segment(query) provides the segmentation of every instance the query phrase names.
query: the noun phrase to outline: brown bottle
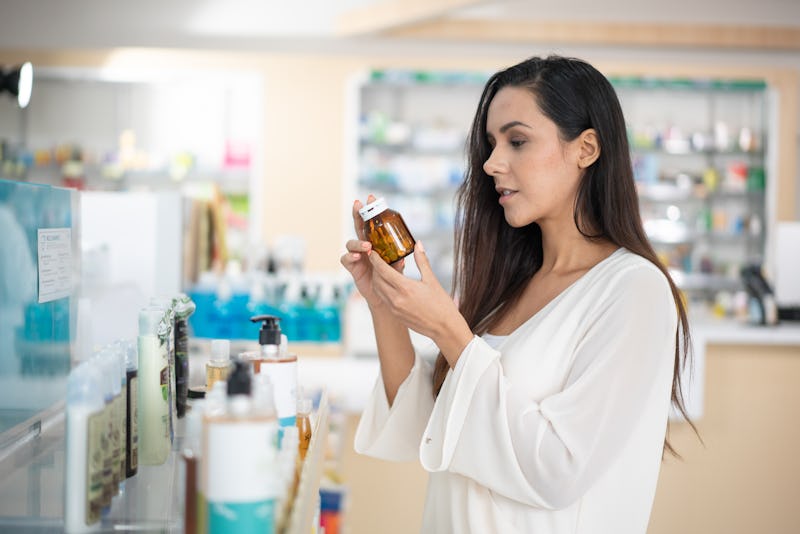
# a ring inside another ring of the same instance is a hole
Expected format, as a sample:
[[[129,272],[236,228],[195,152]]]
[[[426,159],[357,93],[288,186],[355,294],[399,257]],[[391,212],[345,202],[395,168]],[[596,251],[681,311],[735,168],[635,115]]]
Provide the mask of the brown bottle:
[[[367,238],[371,243],[373,248],[383,260],[390,264],[400,260],[414,251],[415,241],[399,213],[393,210],[389,209],[384,198],[380,198],[360,209],[359,213],[364,221],[364,232]]]

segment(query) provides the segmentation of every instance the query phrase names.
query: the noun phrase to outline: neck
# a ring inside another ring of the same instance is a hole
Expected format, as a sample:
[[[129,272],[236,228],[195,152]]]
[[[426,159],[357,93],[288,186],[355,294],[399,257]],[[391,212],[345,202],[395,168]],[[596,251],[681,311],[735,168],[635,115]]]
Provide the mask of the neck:
[[[541,274],[563,274],[588,269],[612,253],[619,247],[605,239],[589,239],[581,234],[571,218],[568,224],[550,224],[546,222],[540,223],[542,234],[543,263],[540,270]]]

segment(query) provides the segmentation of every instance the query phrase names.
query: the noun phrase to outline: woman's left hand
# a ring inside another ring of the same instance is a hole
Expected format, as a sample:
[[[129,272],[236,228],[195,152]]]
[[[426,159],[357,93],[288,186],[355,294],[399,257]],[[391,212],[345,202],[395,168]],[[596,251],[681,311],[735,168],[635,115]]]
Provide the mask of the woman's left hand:
[[[370,253],[369,257],[373,267],[373,291],[378,294],[392,313],[409,328],[432,339],[437,345],[452,366],[474,335],[452,299],[438,281],[432,270],[423,246],[421,242],[417,242],[414,251],[414,260],[421,275],[421,281],[408,278],[384,262],[377,253]]]

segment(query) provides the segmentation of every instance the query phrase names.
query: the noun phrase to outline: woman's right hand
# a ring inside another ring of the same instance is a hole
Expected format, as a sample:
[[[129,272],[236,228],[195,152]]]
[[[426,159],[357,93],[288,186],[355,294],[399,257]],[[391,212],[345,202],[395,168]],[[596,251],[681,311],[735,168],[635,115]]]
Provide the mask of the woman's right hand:
[[[340,257],[340,262],[350,273],[359,292],[365,299],[370,307],[374,308],[381,305],[382,301],[372,289],[372,274],[373,268],[367,256],[372,253],[372,247],[363,231],[363,220],[358,212],[363,206],[362,201],[356,200],[353,205],[352,213],[357,239],[348,240],[346,244],[346,253]],[[404,260],[400,260],[391,266],[402,273],[404,265]],[[376,198],[370,194],[367,199],[367,203],[373,202]]]

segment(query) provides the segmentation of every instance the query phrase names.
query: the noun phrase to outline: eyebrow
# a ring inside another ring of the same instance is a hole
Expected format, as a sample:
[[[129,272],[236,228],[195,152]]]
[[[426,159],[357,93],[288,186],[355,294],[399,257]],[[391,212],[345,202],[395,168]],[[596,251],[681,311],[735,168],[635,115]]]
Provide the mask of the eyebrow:
[[[499,133],[504,133],[508,130],[516,126],[521,126],[530,129],[532,127],[520,121],[516,121],[511,121],[505,124],[499,128]]]

